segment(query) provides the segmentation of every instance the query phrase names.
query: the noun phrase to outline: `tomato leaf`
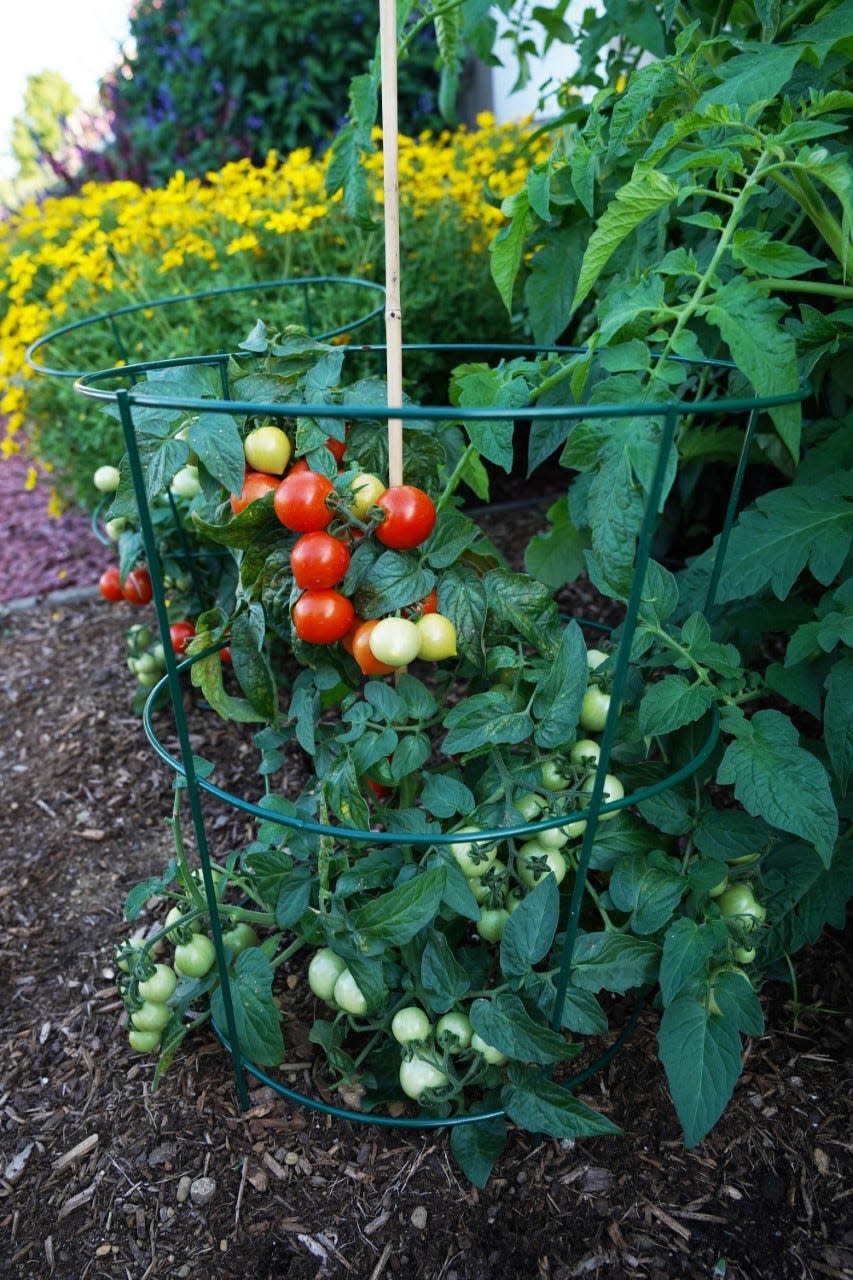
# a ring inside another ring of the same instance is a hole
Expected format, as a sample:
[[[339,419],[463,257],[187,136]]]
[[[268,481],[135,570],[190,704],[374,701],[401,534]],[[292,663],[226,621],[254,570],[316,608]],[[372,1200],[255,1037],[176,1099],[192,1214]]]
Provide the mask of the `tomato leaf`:
[[[422,928],[436,917],[445,887],[445,868],[436,867],[420,874],[353,912],[352,923],[356,930],[371,937],[381,938],[391,945],[398,946],[408,941]]]
[[[136,920],[148,900],[152,897],[160,894],[171,885],[175,879],[177,871],[177,860],[171,857],[162,875],[152,877],[136,885],[128,893],[125,899],[124,908],[125,919],[130,922]]]
[[[240,493],[244,479],[245,463],[243,443],[236,420],[230,415],[215,413],[201,413],[190,423],[187,435],[187,442],[209,474],[222,484],[229,493]]]
[[[275,1065],[283,1061],[284,1045],[280,1024],[280,1014],[273,1000],[272,987],[274,972],[268,959],[258,947],[252,947],[242,952],[235,961],[230,986],[235,1026],[240,1049],[250,1060],[262,1065]],[[218,986],[210,996],[211,1015],[222,1033],[227,1034],[227,1024],[222,990]]]
[[[426,773],[420,799],[425,809],[438,818],[449,818],[456,814],[467,814],[473,811],[476,806],[476,800],[470,789],[459,779],[453,776],[433,771]]]
[[[500,952],[501,971],[507,977],[525,974],[547,954],[551,947],[557,927],[559,908],[559,893],[554,875],[547,875],[524,897],[507,921],[501,941]]]
[[[432,1012],[441,1014],[448,1011],[470,988],[470,978],[466,971],[456,959],[445,935],[436,929],[431,929],[421,956],[420,974],[421,991],[424,1001]]]
[[[653,982],[657,978],[661,947],[652,941],[620,934],[602,932],[582,934],[576,941],[572,959],[572,983],[580,989],[595,992],[605,989],[621,993]]]
[[[265,629],[264,614],[260,605],[254,603],[232,618],[230,644],[233,669],[242,690],[250,703],[269,724],[275,722],[278,716],[278,695],[276,683],[269,660],[263,646]]]
[[[559,647],[550,664],[538,682],[533,695],[531,708],[534,716],[539,722],[534,730],[534,739],[537,745],[545,749],[558,747],[572,740],[586,689],[588,674],[586,645],[580,627],[572,620],[565,628]]]
[[[621,1132],[617,1125],[579,1100],[568,1090],[553,1082],[535,1068],[514,1062],[509,1069],[510,1083],[504,1086],[500,1098],[507,1115],[513,1122],[533,1133],[542,1133],[561,1139],[566,1139],[617,1134]]]
[[[797,730],[788,718],[775,709],[756,712],[750,721],[727,718],[727,727],[734,732],[734,739],[727,748],[717,772],[717,781],[722,785],[734,785],[735,796],[750,814],[764,818],[771,825],[812,842],[825,866],[829,865],[838,829],[838,818],[826,771],[818,759],[799,745]]]
[[[648,216],[669,204],[678,194],[679,188],[676,181],[641,162],[636,167],[630,180],[617,191],[602,215],[595,230],[588,240],[572,305],[573,312],[588,295],[609,259],[625,238]]]
[[[491,1000],[482,998],[474,1000],[469,1011],[473,1029],[486,1043],[513,1058],[545,1065],[574,1057],[579,1051],[578,1046],[567,1042],[560,1033],[531,1017],[519,996],[511,992],[501,992]]]
[[[700,719],[714,702],[714,692],[712,687],[698,682],[690,682],[682,675],[671,675],[649,686],[640,704],[639,711],[639,729],[644,736],[657,736]]]
[[[848,652],[835,664],[825,680],[826,696],[824,715],[825,742],[832,766],[842,788],[846,788],[853,766],[853,653]]]
[[[675,1107],[684,1132],[686,1147],[695,1146],[711,1129],[729,1101],[742,1068],[741,1042],[736,1023],[732,1017],[709,1014],[702,1002],[692,995],[686,993],[677,996],[664,1010],[657,1037],[660,1054]]]
[[[533,721],[526,711],[516,711],[502,691],[490,691],[472,695],[451,709],[446,716],[444,722],[448,731],[441,748],[447,756],[471,751],[490,744],[516,744],[530,737],[533,731]]]
[[[688,918],[680,918],[672,923],[664,937],[660,968],[660,982],[661,996],[664,1006],[669,1005],[686,984],[702,970],[717,946],[713,930]]]
[[[583,573],[585,567],[584,550],[589,546],[589,538],[587,533],[576,528],[570,517],[567,500],[561,499],[548,510],[547,517],[550,526],[544,531],[533,536],[525,550],[525,566],[528,572],[554,591],[573,581]]]
[[[451,1131],[450,1144],[452,1153],[467,1178],[476,1186],[482,1189],[486,1186],[494,1165],[503,1152],[506,1142],[506,1122],[501,1116],[486,1120],[454,1125]]]
[[[490,613],[512,633],[517,632],[546,657],[553,657],[559,649],[563,636],[564,626],[550,590],[543,584],[502,569],[495,569],[486,574],[485,583]]]
[[[479,668],[483,665],[484,657],[483,634],[486,620],[487,606],[486,590],[480,577],[474,570],[466,566],[455,564],[443,573],[441,583],[441,610],[454,624],[457,634],[457,644],[460,654],[471,661]]]
[[[640,855],[633,855],[619,860],[614,867],[609,886],[610,895],[618,910],[631,913],[630,922],[633,930],[642,935],[654,934],[670,919],[687,887],[685,878],[680,874],[677,863],[658,852],[653,852],[648,859]]]
[[[826,924],[842,931],[845,927],[847,903],[853,894],[853,847],[844,842],[837,843],[830,866],[825,867],[811,846],[798,841],[789,840],[777,846],[762,861],[763,898],[771,924],[761,938],[762,959],[772,960],[815,943]]]

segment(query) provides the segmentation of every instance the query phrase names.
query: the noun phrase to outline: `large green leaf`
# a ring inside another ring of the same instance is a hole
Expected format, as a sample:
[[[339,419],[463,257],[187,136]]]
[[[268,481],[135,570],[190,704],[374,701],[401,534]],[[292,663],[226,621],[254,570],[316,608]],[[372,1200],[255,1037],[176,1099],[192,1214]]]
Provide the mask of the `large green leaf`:
[[[353,928],[370,937],[380,938],[391,945],[398,946],[408,942],[421,928],[435,920],[443,896],[445,880],[444,867],[435,867],[414,877],[353,912],[351,917]]]
[[[824,715],[824,727],[826,744],[832,766],[842,788],[846,789],[853,766],[853,653],[847,652],[834,666],[825,680],[826,696]]]
[[[513,1122],[531,1132],[566,1139],[617,1134],[621,1131],[611,1120],[595,1111],[534,1067],[513,1063],[509,1070],[510,1082],[502,1091],[501,1100],[506,1113]]]
[[[471,1022],[475,1032],[488,1044],[511,1058],[541,1064],[550,1064],[576,1056],[578,1048],[545,1023],[532,1018],[519,996],[507,991],[500,993],[490,1000],[483,998],[475,999],[470,1007]]]
[[[796,346],[793,338],[781,325],[787,308],[778,300],[769,298],[743,277],[735,276],[716,293],[706,312],[706,319],[719,330],[735,362],[751,382],[758,396],[772,396],[796,392],[799,387]],[[781,437],[795,461],[799,456],[801,419],[801,406],[796,403],[773,407],[768,410]]]
[[[481,1189],[485,1187],[495,1163],[502,1153],[506,1143],[506,1122],[501,1116],[492,1119],[453,1125],[450,1142],[452,1153],[469,1180]]]
[[[538,721],[534,734],[535,743],[544,749],[554,748],[573,740],[582,703],[587,687],[588,667],[586,646],[580,627],[573,620],[566,628],[558,650],[546,673],[538,682],[532,698],[532,713]]]
[[[501,970],[506,977],[524,974],[545,957],[552,945],[557,926],[559,910],[559,894],[555,877],[548,874],[521,901],[506,923],[500,949]]]
[[[637,165],[629,182],[619,189],[605,210],[587,244],[572,305],[573,312],[588,295],[614,251],[644,219],[673,201],[679,192],[678,184],[671,178],[642,163]]]
[[[732,532],[716,598],[721,603],[754,595],[769,586],[779,599],[785,599],[794,583],[806,567],[823,586],[831,583],[841,569],[853,543],[853,476],[841,474],[813,486],[796,485],[767,493],[743,513]]]
[[[717,773],[717,781],[723,785],[733,785],[736,798],[750,814],[762,817],[773,826],[799,836],[812,843],[825,865],[829,863],[838,830],[838,819],[826,771],[818,759],[799,745],[797,730],[786,716],[774,709],[756,712],[750,721],[727,719],[728,726],[734,729],[735,737],[726,750]]]
[[[284,1045],[280,1023],[280,1014],[272,995],[273,969],[265,954],[256,946],[242,952],[235,961],[230,987],[235,1026],[240,1049],[250,1060],[265,1066],[275,1065],[283,1061]],[[224,1000],[221,988],[217,987],[210,999],[211,1015],[223,1033],[227,1031]]]
[[[709,1014],[701,1000],[686,993],[676,997],[664,1010],[658,1033],[659,1052],[667,1077],[671,1094],[684,1132],[686,1147],[695,1146],[711,1129],[729,1101],[742,1068],[741,1040],[734,1018]]]

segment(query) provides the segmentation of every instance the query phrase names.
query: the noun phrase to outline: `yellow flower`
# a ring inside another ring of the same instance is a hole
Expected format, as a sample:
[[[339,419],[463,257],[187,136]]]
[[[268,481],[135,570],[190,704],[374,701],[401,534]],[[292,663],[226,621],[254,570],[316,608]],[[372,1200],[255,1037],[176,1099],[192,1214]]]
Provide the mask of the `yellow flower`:
[[[24,490],[27,492],[32,491],[36,486],[38,482],[38,472],[35,466],[30,465],[28,468],[24,484]]]

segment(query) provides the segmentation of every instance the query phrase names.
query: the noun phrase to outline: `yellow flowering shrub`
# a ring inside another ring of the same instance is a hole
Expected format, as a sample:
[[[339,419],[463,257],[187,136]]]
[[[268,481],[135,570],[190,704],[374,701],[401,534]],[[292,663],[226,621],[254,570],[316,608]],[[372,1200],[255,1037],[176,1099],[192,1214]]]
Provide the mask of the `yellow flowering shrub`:
[[[71,391],[71,379],[45,378],[27,367],[28,345],[66,324],[127,306],[238,283],[326,275],[382,280],[381,152],[368,162],[377,220],[374,230],[353,226],[338,200],[325,198],[325,160],[302,148],[282,157],[271,152],[260,167],[246,160],[230,163],[201,182],[178,171],[164,189],[143,189],[128,181],[85,185],[78,194],[25,205],[0,224],[0,413],[6,415],[2,454],[18,451],[24,434],[33,457],[54,463],[59,486],[85,502],[90,471],[120,445],[108,436],[111,425]],[[489,279],[487,246],[502,222],[499,201],[522,186],[531,163],[548,153],[545,139],[527,150],[528,132],[521,126],[498,126],[484,114],[476,127],[400,139],[401,238],[403,261],[404,336],[408,341],[501,340],[507,337],[507,319]],[[227,306],[217,301],[145,309],[122,319],[120,350],[112,327],[104,321],[55,340],[39,354],[52,368],[90,369],[221,349],[223,343],[234,345],[257,317],[258,299],[231,297]],[[356,320],[365,300],[349,296],[349,313],[318,316],[320,329]],[[261,317],[278,324],[281,299],[271,299],[276,315]],[[61,405],[62,431],[56,427]]]

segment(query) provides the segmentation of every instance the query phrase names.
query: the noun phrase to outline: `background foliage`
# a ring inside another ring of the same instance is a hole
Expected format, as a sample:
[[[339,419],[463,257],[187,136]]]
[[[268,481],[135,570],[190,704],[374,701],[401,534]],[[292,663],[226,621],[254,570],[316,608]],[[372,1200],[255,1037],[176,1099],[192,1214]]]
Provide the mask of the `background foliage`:
[[[145,185],[163,185],[179,167],[192,177],[245,157],[262,164],[271,148],[283,153],[302,146],[327,146],[346,111],[348,82],[372,58],[378,25],[378,6],[365,0],[318,0],[285,8],[268,0],[248,0],[237,7],[222,0],[141,0],[131,15],[130,31],[137,49],[102,84],[102,99],[111,119],[114,138],[104,150],[89,155],[88,173],[131,179]],[[435,44],[429,27],[415,40],[400,86],[401,129],[411,132],[438,126]]]

